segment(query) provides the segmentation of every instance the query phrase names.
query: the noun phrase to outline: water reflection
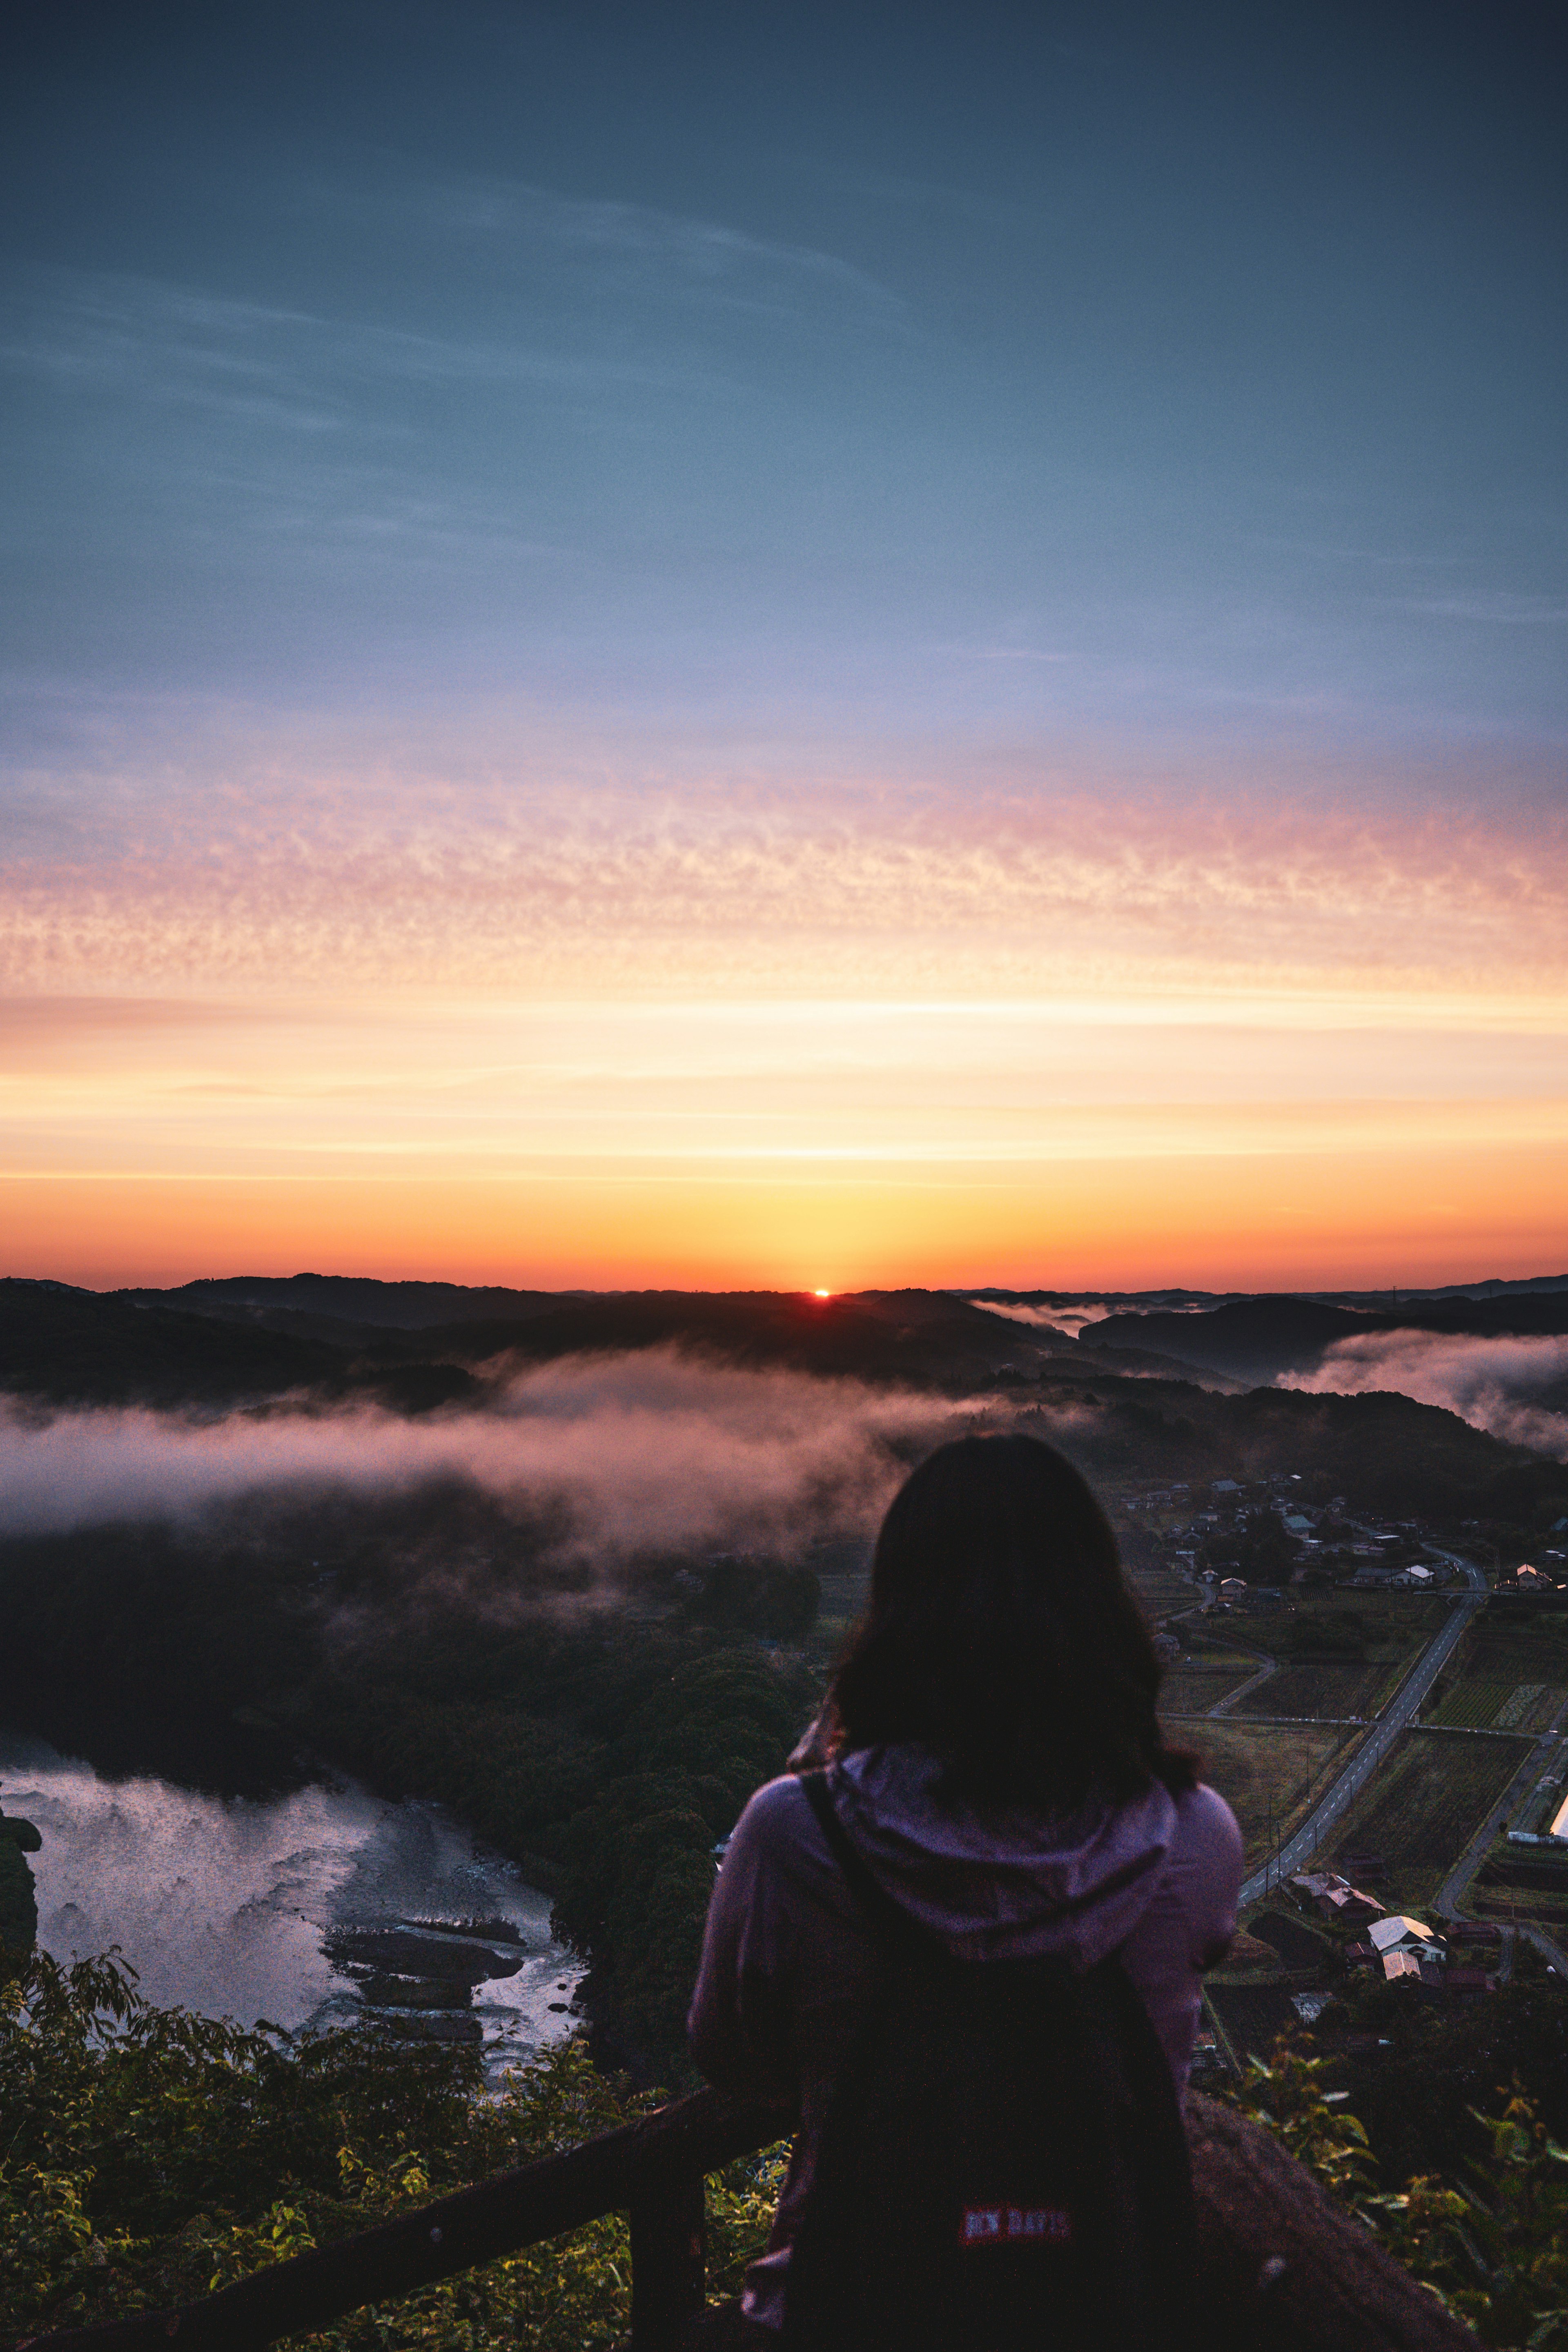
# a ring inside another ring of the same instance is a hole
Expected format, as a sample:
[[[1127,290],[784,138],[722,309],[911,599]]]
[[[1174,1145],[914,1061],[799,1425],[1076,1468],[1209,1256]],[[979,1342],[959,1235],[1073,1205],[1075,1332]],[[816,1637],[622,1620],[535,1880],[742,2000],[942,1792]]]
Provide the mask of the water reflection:
[[[500,1920],[518,1931],[524,1954],[521,1969],[476,1987],[474,2013],[482,2024],[487,2059],[500,2065],[567,2032],[580,1966],[550,1935],[548,1897],[525,1885],[510,1863],[477,1846],[470,1833],[436,1804],[384,1801],[350,1780],[321,1778],[285,1794],[208,1794],[149,1773],[111,1780],[28,1734],[0,1732],[0,1780],[5,1809],[33,1820],[44,1835],[43,1851],[31,1858],[37,1887],[40,1945],[62,1961],[120,1945],[150,2000],[252,2024],[264,2018],[285,2027],[343,2021],[359,2011],[359,1989],[322,1948],[332,1931],[434,1918]]]

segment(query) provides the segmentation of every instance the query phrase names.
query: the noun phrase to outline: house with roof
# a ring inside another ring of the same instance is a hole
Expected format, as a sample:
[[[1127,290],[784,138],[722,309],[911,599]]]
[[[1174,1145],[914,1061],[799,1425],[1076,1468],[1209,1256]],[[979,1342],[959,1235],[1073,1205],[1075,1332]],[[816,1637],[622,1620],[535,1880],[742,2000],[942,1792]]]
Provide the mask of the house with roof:
[[[1350,1884],[1342,1875],[1330,1871],[1294,1874],[1289,1883],[1310,1896],[1323,1917],[1352,1919],[1381,1916],[1384,1907],[1373,1897]]]
[[[1407,1915],[1392,1914],[1373,1922],[1367,1932],[1368,1939],[1382,1960],[1384,1976],[1391,1980],[1402,1976],[1422,1976],[1424,1969],[1435,1969],[1447,1958],[1444,1946],[1428,1927]]]

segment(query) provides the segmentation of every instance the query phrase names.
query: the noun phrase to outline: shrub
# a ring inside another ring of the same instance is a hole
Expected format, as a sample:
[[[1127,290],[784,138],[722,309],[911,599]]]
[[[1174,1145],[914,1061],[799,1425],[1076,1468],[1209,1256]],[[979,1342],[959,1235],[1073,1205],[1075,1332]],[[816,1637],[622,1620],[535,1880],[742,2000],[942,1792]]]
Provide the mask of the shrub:
[[[115,1955],[63,1968],[41,1954],[0,1991],[0,2105],[7,2128],[0,2167],[0,2333],[60,2326],[190,2301],[254,2271],[504,2168],[576,2144],[647,2108],[595,2072],[580,2042],[560,2044],[490,2095],[473,2053],[411,2052],[366,2031],[287,2035],[152,2008]],[[603,2352],[625,2337],[630,2315],[626,2218],[612,2214],[573,2234],[447,2281],[385,2308],[370,2306],[304,2341],[324,2352],[507,2352],[523,2340],[543,2352]],[[728,2167],[709,2188],[713,2284],[729,2293],[766,2235],[780,2164],[773,2152]]]

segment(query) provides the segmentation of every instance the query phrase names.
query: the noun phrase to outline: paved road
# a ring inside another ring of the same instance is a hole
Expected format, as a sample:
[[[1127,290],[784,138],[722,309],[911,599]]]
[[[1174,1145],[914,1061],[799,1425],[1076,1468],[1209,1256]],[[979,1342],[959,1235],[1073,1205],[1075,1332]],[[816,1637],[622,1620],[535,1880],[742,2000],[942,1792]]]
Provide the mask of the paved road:
[[[1519,1923],[1518,1935],[1530,1942],[1544,1956],[1550,1968],[1568,1980],[1568,1952],[1542,1927],[1531,1923]]]
[[[1264,1654],[1244,1651],[1241,1654],[1256,1656],[1260,1662],[1256,1672],[1205,1711],[1208,1717],[1219,1717],[1228,1715],[1241,1698],[1272,1676],[1278,1670],[1279,1661]]]
[[[1258,1900],[1294,1871],[1307,1864],[1324,1835],[1340,1821],[1367,1782],[1381,1767],[1398,1737],[1413,1719],[1461,1639],[1474,1613],[1486,1603],[1487,1591],[1481,1570],[1456,1555],[1433,1549],[1433,1557],[1446,1559],[1465,1575],[1470,1588],[1408,1674],[1366,1738],[1354,1749],[1344,1769],[1289,1842],[1243,1883],[1239,1899],[1243,1907]]]
[[[1486,1856],[1504,1820],[1516,1814],[1522,1801],[1537,1788],[1563,1738],[1563,1724],[1568,1714],[1568,1702],[1566,1698],[1548,1727],[1536,1738],[1520,1768],[1467,1846],[1438,1893],[1435,1907],[1446,1917],[1459,1918],[1469,1885]]]
[[[1439,1892],[1435,1908],[1450,1921],[1464,1917],[1464,1903],[1471,1883],[1502,1822],[1536,1789],[1552,1761],[1568,1764],[1568,1740],[1563,1731],[1568,1707],[1566,1699],[1549,1725],[1535,1739],[1521,1767],[1470,1842]],[[1545,1928],[1532,1923],[1520,1922],[1516,1933],[1532,1944],[1559,1974],[1568,1979],[1568,1954]],[[1499,1970],[1500,1979],[1512,1973],[1511,1952],[1505,1952],[1508,1967]]]

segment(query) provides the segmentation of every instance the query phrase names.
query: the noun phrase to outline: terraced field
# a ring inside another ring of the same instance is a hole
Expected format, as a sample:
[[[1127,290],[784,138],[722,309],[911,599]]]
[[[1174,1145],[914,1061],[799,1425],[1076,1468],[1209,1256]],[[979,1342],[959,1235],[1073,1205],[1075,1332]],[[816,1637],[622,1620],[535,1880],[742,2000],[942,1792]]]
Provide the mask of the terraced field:
[[[1529,1920],[1549,1927],[1560,1927],[1568,1920],[1568,1896],[1560,1893],[1487,1885],[1484,1881],[1472,1892],[1467,1906],[1479,1917],[1503,1922]]]
[[[1287,1990],[1281,1986],[1232,1984],[1212,1979],[1205,1987],[1205,2000],[1240,2063],[1252,2054],[1267,2059],[1277,2038],[1300,2023]]]

